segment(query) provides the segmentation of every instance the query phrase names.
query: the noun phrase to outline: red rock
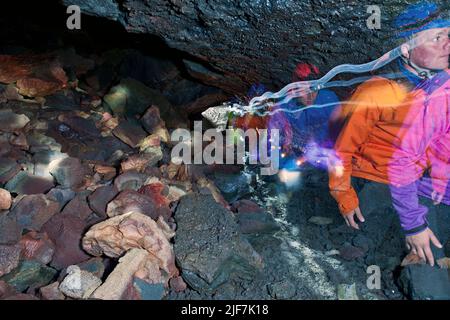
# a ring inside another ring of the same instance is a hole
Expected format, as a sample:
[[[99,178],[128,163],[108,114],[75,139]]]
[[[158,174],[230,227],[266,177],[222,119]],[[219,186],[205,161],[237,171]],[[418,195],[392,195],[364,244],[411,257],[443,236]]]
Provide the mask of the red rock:
[[[353,260],[364,256],[365,254],[364,250],[358,247],[355,247],[350,245],[346,245],[339,250],[341,257],[345,259],[346,260]]]
[[[6,190],[0,188],[0,210],[7,210],[11,207],[12,199],[11,194]]]
[[[88,196],[88,200],[90,208],[95,212],[101,216],[106,218],[106,208],[108,203],[114,199],[118,195],[118,191],[114,185],[108,185],[110,186],[105,186],[97,188],[92,194]]]
[[[81,248],[81,239],[85,231],[86,225],[79,217],[59,214],[50,219],[43,227],[41,231],[46,232],[55,245],[55,252],[52,260],[50,264],[53,267],[57,269],[63,269],[71,265],[77,264],[89,259],[90,257]]]
[[[126,121],[123,121],[112,131],[115,136],[122,141],[133,148],[136,148],[143,139],[147,136],[144,130],[139,126]]]
[[[120,175],[114,180],[114,184],[116,188],[118,191],[129,190],[136,190],[136,191],[141,188],[147,178],[146,175],[139,173],[135,171],[128,171]]]
[[[186,290],[187,286],[182,277],[178,276],[179,277],[175,277],[169,280],[169,284],[171,288],[172,289],[176,292],[181,292],[185,290]]]
[[[42,194],[47,192],[55,186],[53,180],[47,178],[36,176],[27,172],[23,171],[19,171],[5,186],[6,189],[13,193],[16,193],[20,195],[31,195]]]
[[[71,188],[75,188],[83,184],[84,177],[88,173],[88,169],[84,166],[78,158],[69,157],[67,158],[59,159],[52,161],[49,165],[49,169],[50,173],[54,176],[57,182],[64,187]]]
[[[55,282],[51,284],[44,287],[41,287],[39,290],[42,300],[64,300],[65,298],[64,293],[63,295],[59,289],[59,282]]]
[[[26,260],[33,260],[41,262],[43,264],[48,264],[52,260],[55,250],[55,246],[46,233],[39,233],[32,231],[21,237],[19,244],[21,248],[21,257]]]
[[[132,170],[134,170],[138,172],[144,172],[145,168],[149,165],[150,161],[150,158],[139,154],[134,154],[129,157],[124,161],[121,164],[121,170],[122,172],[126,172]]]
[[[152,218],[156,219],[160,216],[158,209],[152,199],[146,195],[137,192],[133,190],[125,190],[120,193],[115,199],[108,204],[107,209],[107,216],[112,217],[133,211],[134,212],[139,212]]]
[[[259,206],[259,205],[250,200],[244,199],[242,200],[236,201],[232,206],[231,208],[233,212],[240,213],[254,213],[263,212],[263,211]]]
[[[10,215],[15,216],[19,225],[20,226],[25,229],[39,231],[46,222],[59,211],[59,203],[55,201],[51,200],[44,195],[40,194],[35,195],[31,195],[23,196],[11,211]]]
[[[18,294],[13,295],[9,296],[3,300],[40,300],[37,297],[31,294],[18,293]]]
[[[62,212],[62,214],[67,215],[72,215],[78,217],[82,220],[85,220],[91,215],[92,211],[88,204],[86,195],[80,194],[79,194],[67,204]]]
[[[10,56],[4,55],[0,55],[0,82],[7,83],[14,83],[15,81],[20,94],[30,97],[42,97],[53,93],[67,86],[68,79],[63,69],[57,60],[47,55]]]
[[[100,174],[103,180],[109,181],[107,180],[111,180],[117,175],[117,171],[116,168],[108,166],[101,165],[97,165],[94,167],[94,171],[99,174]]]

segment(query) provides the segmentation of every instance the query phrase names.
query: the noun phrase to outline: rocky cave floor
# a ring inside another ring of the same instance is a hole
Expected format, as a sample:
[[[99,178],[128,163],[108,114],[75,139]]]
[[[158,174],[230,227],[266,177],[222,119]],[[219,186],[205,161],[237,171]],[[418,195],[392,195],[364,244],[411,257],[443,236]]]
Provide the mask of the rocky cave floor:
[[[155,105],[151,106],[139,117],[112,116],[97,97],[81,94],[82,105],[74,109],[73,100],[78,94],[76,90],[68,90],[50,97],[44,106],[5,98],[0,111],[0,184],[0,276],[0,298],[5,299],[314,299],[404,299],[394,280],[404,253],[399,227],[391,212],[381,212],[368,219],[361,231],[353,231],[345,225],[327,191],[326,174],[313,168],[304,167],[300,185],[292,189],[287,188],[275,177],[259,177],[256,169],[234,166],[187,166],[170,164],[167,123]],[[368,265],[378,265],[382,271],[381,290],[369,290],[366,285]],[[387,233],[379,235],[379,225],[392,224]],[[124,103],[118,94],[113,95],[118,101],[108,100],[111,105]],[[127,90],[133,92],[140,85],[132,81]],[[3,93],[11,87],[2,86]],[[143,97],[142,105],[149,106]]]

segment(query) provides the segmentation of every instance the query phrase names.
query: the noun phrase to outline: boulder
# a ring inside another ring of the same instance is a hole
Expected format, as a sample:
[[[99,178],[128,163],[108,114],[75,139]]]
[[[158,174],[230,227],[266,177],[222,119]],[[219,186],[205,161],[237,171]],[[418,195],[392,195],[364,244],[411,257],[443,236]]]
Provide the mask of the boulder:
[[[50,284],[39,289],[40,295],[42,300],[65,300],[65,296],[64,295],[59,289],[60,282],[54,282]]]
[[[100,279],[91,273],[81,269],[77,266],[74,265],[67,268],[67,275],[59,286],[59,290],[65,295],[72,298],[79,299],[87,299],[102,283]]]
[[[221,284],[228,281],[235,275],[250,277],[263,268],[262,259],[245,238],[240,234],[238,225],[234,220],[232,213],[217,203],[211,195],[189,194],[180,199],[175,215],[178,227],[174,240],[174,248],[178,263],[182,270],[183,278],[191,287],[200,292],[214,290]]]
[[[96,213],[103,217],[107,217],[106,213],[107,205],[115,198],[118,193],[118,191],[114,185],[107,186],[103,186],[96,189],[93,193],[88,196],[88,200],[90,208]]]
[[[42,194],[38,194],[34,195],[27,195],[22,197],[19,201],[12,209],[10,213],[11,216],[15,216],[17,220],[19,226],[24,229],[39,231],[46,222],[59,212],[59,204],[56,202],[51,200]]]

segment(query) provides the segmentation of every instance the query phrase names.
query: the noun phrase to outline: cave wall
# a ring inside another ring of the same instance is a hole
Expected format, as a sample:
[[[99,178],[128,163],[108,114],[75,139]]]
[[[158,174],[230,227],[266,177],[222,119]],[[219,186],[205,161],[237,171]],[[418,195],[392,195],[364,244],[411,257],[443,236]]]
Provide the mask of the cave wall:
[[[390,0],[381,2],[352,0],[203,0],[110,0],[99,3],[95,0],[62,0],[65,5],[74,4],[79,5],[83,13],[100,16],[119,21],[128,32],[153,34],[163,39],[169,46],[193,55],[196,61],[185,61],[186,66],[193,76],[232,93],[245,93],[252,83],[263,83],[270,89],[279,89],[291,81],[294,68],[300,62],[314,63],[323,73],[340,64],[347,63],[362,63],[370,61],[378,57],[396,45],[391,41],[393,32],[390,26],[392,19],[408,5],[418,1],[404,0]],[[367,5],[379,5],[381,9],[381,30],[370,30],[365,22],[370,15],[367,11]],[[436,0],[440,5],[447,4],[447,0]]]

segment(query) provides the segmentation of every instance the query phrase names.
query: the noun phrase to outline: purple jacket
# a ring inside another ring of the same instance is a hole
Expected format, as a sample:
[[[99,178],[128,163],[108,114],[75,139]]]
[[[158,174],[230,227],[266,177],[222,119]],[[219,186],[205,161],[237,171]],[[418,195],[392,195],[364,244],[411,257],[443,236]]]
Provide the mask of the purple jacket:
[[[428,225],[426,220],[427,208],[419,203],[419,195],[430,198],[434,190],[444,195],[443,203],[450,206],[450,189],[449,185],[450,173],[450,76],[448,72],[441,72],[432,79],[425,82],[417,88],[422,95],[410,109],[410,119],[406,119],[404,127],[400,129],[399,138],[401,144],[398,149],[392,156],[392,164],[389,168],[390,172],[390,186],[393,204],[400,218],[401,225],[407,235],[415,234],[424,230]],[[409,163],[414,159],[421,159],[424,155],[427,161],[430,177],[425,176],[414,182],[408,184],[396,183],[395,177],[401,173],[408,178],[408,169],[400,170],[398,164]]]

